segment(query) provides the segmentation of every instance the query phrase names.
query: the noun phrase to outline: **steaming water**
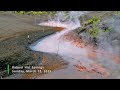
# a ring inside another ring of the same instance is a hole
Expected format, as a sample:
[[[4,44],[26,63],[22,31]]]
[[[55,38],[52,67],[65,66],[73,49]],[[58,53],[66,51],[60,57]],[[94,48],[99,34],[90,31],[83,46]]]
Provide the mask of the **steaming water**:
[[[58,22],[58,20],[56,21],[50,21],[38,24],[41,25],[55,27],[63,27],[66,29],[62,30],[64,31],[58,32],[56,34],[48,36],[49,37],[46,37],[38,42],[35,46],[35,43],[34,46],[31,46],[31,49],[37,51],[45,52],[50,53],[54,53],[58,54],[64,58],[64,59],[70,61],[68,62],[72,62],[69,64],[73,64],[72,65],[77,63],[77,62],[81,60],[87,63],[86,64],[91,62],[93,62],[84,57],[87,57],[86,53],[86,49],[84,48],[79,48],[74,45],[73,46],[70,42],[66,42],[59,38],[66,33],[79,27],[81,27],[80,23],[79,21],[78,23],[79,19],[80,16],[84,14],[82,11],[80,14],[79,12],[79,16],[77,15],[75,15],[79,17],[77,17],[73,17],[75,18],[74,21],[71,21],[69,20],[65,22],[60,22],[60,19]],[[73,12],[72,13],[71,11],[70,16],[73,15],[75,14],[72,14]],[[75,11],[74,13],[76,14]],[[77,60],[72,60],[75,59]],[[60,16],[59,20],[60,18],[61,18]]]
[[[80,78],[80,77],[82,73],[77,71],[73,65],[78,64],[80,62],[82,62],[83,65],[87,67],[89,67],[89,64],[94,63],[93,61],[88,58],[86,54],[87,54],[87,52],[85,48],[79,48],[69,42],[67,42],[63,41],[60,37],[66,33],[79,27],[81,27],[79,17],[83,15],[85,15],[83,14],[87,12],[70,12],[69,14],[70,18],[68,19],[69,20],[65,19],[61,21],[59,20],[63,19],[64,14],[63,12],[59,12],[56,17],[54,21],[50,21],[41,23],[39,25],[55,27],[62,27],[66,28],[62,31],[44,38],[44,39],[41,40],[35,44],[31,46],[31,49],[37,51],[45,52],[50,53],[55,53],[61,56],[66,60],[70,63],[69,64],[68,68],[61,70],[56,71],[52,73],[52,75],[51,79],[52,78],[58,78],[54,76],[58,76],[59,78],[67,78],[65,77],[72,78]],[[41,78],[45,78],[50,77],[51,74],[50,74],[49,73],[47,77],[46,76],[45,74],[44,77]],[[61,77],[59,77],[60,75]],[[63,21],[65,22],[62,22]]]
[[[38,41],[40,42],[37,42],[33,45],[31,47],[32,50],[44,52],[51,53],[55,53],[61,56],[66,60],[70,63],[69,64],[68,68],[61,70],[56,71],[52,73],[52,75],[51,79],[52,78],[68,78],[66,77],[71,78],[80,78],[80,77],[82,73],[82,72],[77,71],[75,67],[72,65],[79,64],[77,63],[82,62],[83,65],[87,67],[89,67],[89,64],[94,62],[92,60],[88,59],[87,54],[87,52],[85,48],[79,48],[69,42],[63,41],[61,38],[61,36],[70,31],[75,29],[79,27],[81,27],[79,17],[83,15],[85,15],[83,14],[87,12],[82,13],[84,12],[70,12],[70,16],[69,20],[64,21],[66,22],[61,22],[60,19],[64,18],[62,17],[59,17],[59,19],[52,21],[44,22],[39,24],[39,25],[55,27],[61,27],[66,28],[60,32],[58,32],[55,34],[48,36],[41,40]],[[57,19],[59,15],[61,16],[61,13],[63,16],[63,14],[62,12],[58,13],[57,17]],[[45,74],[45,78],[46,78],[49,77],[49,79],[51,74],[50,74],[49,73],[47,77],[46,76]],[[77,74],[72,74],[75,73]],[[42,78],[44,78],[43,76]],[[56,76],[58,77],[55,77]],[[60,76],[62,77],[59,77]]]
[[[78,64],[78,62],[82,62],[83,65],[90,68],[89,65],[90,64],[95,62],[89,58],[88,59],[87,52],[86,48],[79,48],[69,42],[64,41],[61,39],[61,35],[62,36],[70,31],[82,26],[80,24],[79,18],[81,15],[85,15],[83,14],[87,12],[70,12],[69,14],[70,18],[68,19],[64,19],[64,12],[59,12],[56,16],[54,20],[55,21],[51,21],[40,23],[39,25],[55,27],[62,27],[66,28],[62,31],[52,35],[46,37],[30,46],[32,50],[43,52],[51,53],[55,53],[61,56],[70,63],[68,68],[62,70],[54,71],[53,73],[46,75],[45,75],[42,77],[37,77],[40,78],[79,78],[85,75],[85,73],[80,72],[76,71],[75,67],[73,67],[74,64]],[[98,61],[102,63],[108,67],[112,69],[110,70],[115,70],[117,66],[115,66],[116,64],[113,65],[113,63],[110,59],[110,57],[105,57],[101,59],[99,58],[103,57],[102,55],[98,55]],[[96,77],[101,78],[101,76],[97,76],[97,74],[92,75],[94,74],[87,73],[88,77],[91,76],[89,77],[98,78]],[[110,47],[109,49],[111,49]]]

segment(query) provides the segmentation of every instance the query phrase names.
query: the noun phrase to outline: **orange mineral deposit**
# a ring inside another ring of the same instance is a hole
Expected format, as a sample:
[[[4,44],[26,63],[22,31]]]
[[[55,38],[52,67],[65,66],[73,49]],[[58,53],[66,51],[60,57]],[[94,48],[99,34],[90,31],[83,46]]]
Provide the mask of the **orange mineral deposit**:
[[[53,29],[60,31],[66,29],[63,27],[56,27]]]

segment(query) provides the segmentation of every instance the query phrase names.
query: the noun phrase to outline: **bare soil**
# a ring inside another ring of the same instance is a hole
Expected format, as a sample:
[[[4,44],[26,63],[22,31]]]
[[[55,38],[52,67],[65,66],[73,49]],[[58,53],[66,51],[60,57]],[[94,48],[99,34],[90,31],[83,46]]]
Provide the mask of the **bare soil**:
[[[36,24],[35,18],[39,19],[39,20],[43,21],[48,17],[42,16],[37,16],[25,15],[21,15],[10,12],[2,12],[4,13],[0,13],[0,77],[4,78],[5,77],[7,76],[7,64],[10,64],[10,66],[15,65],[38,65],[43,60],[43,56],[48,58],[51,57],[49,60],[49,63],[44,62],[43,64],[47,66],[46,68],[50,68],[53,70],[57,69],[65,65],[64,61],[61,58],[57,59],[57,56],[52,58],[50,54],[44,54],[46,53],[32,51],[29,47],[30,45],[39,39],[51,34],[55,33],[57,31],[54,29],[49,27],[45,27],[39,26],[37,25],[38,21]],[[29,77],[22,77],[23,78],[31,78]],[[16,78],[20,78],[20,77],[16,77]],[[12,74],[11,72],[10,74]]]

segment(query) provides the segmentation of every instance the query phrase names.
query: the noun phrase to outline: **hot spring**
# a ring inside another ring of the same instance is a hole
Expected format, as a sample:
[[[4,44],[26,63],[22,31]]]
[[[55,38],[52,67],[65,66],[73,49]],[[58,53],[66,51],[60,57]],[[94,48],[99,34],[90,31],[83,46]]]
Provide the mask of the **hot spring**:
[[[62,12],[57,13],[57,15],[54,20],[51,20],[47,22],[39,23],[38,25],[53,27],[58,27],[62,29],[62,30],[54,34],[47,36],[40,40],[39,40],[30,46],[31,49],[35,51],[45,52],[50,53],[54,53],[60,56],[65,60],[69,62],[69,67],[64,70],[65,71],[60,70],[53,72],[53,78],[55,74],[59,76],[63,74],[63,72],[67,75],[71,77],[71,78],[75,76],[77,79],[82,73],[80,72],[90,73],[96,73],[96,75],[98,74],[105,77],[105,76],[109,76],[111,72],[108,69],[108,68],[114,70],[114,68],[116,64],[112,64],[114,63],[110,60],[108,60],[112,57],[109,55],[105,55],[107,56],[101,57],[103,56],[105,52],[103,54],[98,48],[97,50],[93,50],[93,48],[90,48],[88,44],[88,47],[85,47],[84,42],[79,42],[79,38],[78,40],[75,35],[72,31],[76,29],[81,27],[81,24],[79,18],[80,17],[88,12],[82,12],[72,11],[68,13],[70,18],[66,20],[62,20],[61,22],[61,19],[63,19],[64,13]],[[79,69],[78,71],[74,68],[78,68]],[[76,42],[71,43],[72,40]],[[78,74],[77,75],[77,76],[73,74],[74,73]],[[104,62],[104,65],[100,64]],[[92,76],[90,75],[92,77],[94,77],[95,74]],[[63,75],[62,79],[64,77]],[[57,72],[58,74],[55,73]],[[88,75],[89,77],[89,73]],[[45,77],[47,77],[46,75]]]

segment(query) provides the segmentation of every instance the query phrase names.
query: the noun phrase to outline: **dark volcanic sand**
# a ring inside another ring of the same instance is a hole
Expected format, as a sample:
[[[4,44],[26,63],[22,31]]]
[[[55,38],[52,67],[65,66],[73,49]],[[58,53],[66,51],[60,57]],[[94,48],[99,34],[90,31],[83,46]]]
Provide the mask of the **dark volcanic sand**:
[[[35,24],[35,16],[25,15],[21,15],[15,14],[11,12],[2,12],[4,13],[0,13],[0,77],[3,78],[7,76],[6,74],[7,72],[7,64],[14,65],[40,65],[38,64],[42,62],[44,63],[42,64],[47,66],[44,68],[49,68],[52,70],[58,69],[60,68],[64,68],[62,67],[66,64],[68,64],[61,59],[63,58],[58,57],[58,56],[45,53],[37,52],[30,50],[29,46],[33,43],[39,39],[51,34],[55,33],[57,31],[52,28],[48,27],[44,27],[36,25]],[[21,77],[18,74],[18,77],[14,77],[15,80],[15,78],[29,78],[27,79],[33,78],[33,76],[29,74],[30,75],[25,75]],[[42,18],[43,22],[44,21],[46,17],[42,16],[39,16],[40,20]],[[47,58],[48,58],[45,62],[42,60],[43,56]],[[7,77],[9,78],[13,78],[13,77]],[[28,37],[29,34],[29,39]],[[49,63],[46,63],[47,62]],[[34,76],[35,78],[35,75]]]
[[[120,68],[119,64],[112,65],[111,62],[102,62],[103,58],[99,61],[103,64],[110,65],[114,66],[106,69],[108,69],[113,72],[110,72],[111,75],[108,77],[103,77],[99,74],[92,73],[86,72],[81,72],[77,71],[75,67],[68,65],[68,62],[65,61],[60,57],[54,54],[52,54],[37,52],[30,50],[29,45],[30,45],[36,41],[46,36],[55,32],[57,32],[51,28],[47,27],[36,26],[34,23],[34,16],[22,15],[18,15],[14,14],[7,12],[9,13],[4,14],[0,14],[0,43],[0,68],[1,66],[0,70],[6,72],[6,67],[8,63],[12,65],[37,65],[42,62],[43,65],[47,65],[44,68],[53,70],[53,72],[48,74],[43,75],[41,74],[17,74],[6,77],[4,78],[11,79],[9,78],[16,79],[27,79],[51,79],[71,79],[76,78],[74,79],[83,78],[90,78],[94,79],[101,78],[120,78],[119,74],[120,72]],[[95,15],[98,16],[99,14],[102,15],[104,14],[106,16],[102,19],[105,23],[113,13],[114,12],[107,11],[109,12],[101,12],[95,11],[97,12],[92,12],[87,16],[86,17],[88,18],[83,17],[83,19],[88,20],[86,19]],[[2,73],[4,72],[0,72],[2,76],[6,76]],[[44,18],[41,16],[43,20],[42,20],[43,22],[46,17],[44,17]],[[29,34],[30,38],[28,40],[28,36]],[[81,29],[79,29],[75,31],[79,31]],[[43,33],[43,29],[44,27],[44,31]],[[58,30],[60,29],[58,28],[57,28]],[[66,67],[67,65],[67,69]]]

